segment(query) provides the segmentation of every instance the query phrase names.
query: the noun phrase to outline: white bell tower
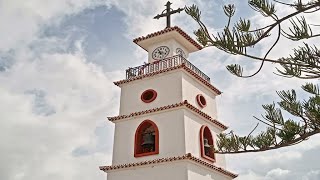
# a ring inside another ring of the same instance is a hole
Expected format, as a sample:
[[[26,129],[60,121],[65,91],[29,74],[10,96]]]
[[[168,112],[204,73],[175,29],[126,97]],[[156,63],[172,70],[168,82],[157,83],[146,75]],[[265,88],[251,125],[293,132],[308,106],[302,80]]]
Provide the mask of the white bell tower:
[[[134,42],[148,52],[148,64],[126,69],[126,79],[113,83],[121,88],[120,115],[107,118],[115,124],[115,129],[112,165],[99,167],[101,171],[107,172],[107,180],[225,180],[230,180],[236,178],[236,174],[226,170],[225,159],[224,155],[214,154],[212,150],[215,145],[216,134],[228,129],[225,125],[217,120],[217,111],[215,98],[222,93],[210,83],[210,78],[186,59],[190,53],[200,50],[202,47],[176,25],[134,40]]]

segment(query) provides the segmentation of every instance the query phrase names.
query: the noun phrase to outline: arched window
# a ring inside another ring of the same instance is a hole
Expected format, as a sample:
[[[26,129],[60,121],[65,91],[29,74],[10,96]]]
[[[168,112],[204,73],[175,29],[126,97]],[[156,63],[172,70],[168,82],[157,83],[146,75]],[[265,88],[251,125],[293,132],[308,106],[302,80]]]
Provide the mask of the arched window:
[[[214,143],[212,135],[210,130],[207,126],[203,125],[200,130],[200,143],[201,157],[208,160],[212,162],[215,162],[214,147]]]
[[[158,128],[156,124],[150,120],[144,120],[138,127],[135,133],[134,156],[135,157],[139,157],[157,154],[159,154],[159,133]]]

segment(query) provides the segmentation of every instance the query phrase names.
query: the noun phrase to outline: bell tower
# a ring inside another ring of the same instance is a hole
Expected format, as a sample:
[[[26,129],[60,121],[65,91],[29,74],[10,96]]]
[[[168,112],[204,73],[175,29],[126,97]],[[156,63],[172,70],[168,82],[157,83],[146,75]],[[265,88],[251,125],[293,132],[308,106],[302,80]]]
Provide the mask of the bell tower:
[[[115,123],[115,130],[112,166],[101,166],[100,170],[107,172],[107,180],[162,180],[166,179],[179,180],[231,180],[238,176],[227,170],[224,155],[214,153],[216,134],[226,130],[227,126],[217,120],[216,97],[222,93],[210,83],[210,78],[195,66],[187,59],[190,54],[203,48],[178,26],[170,27],[170,15],[183,9],[171,10],[169,1],[166,5],[166,11],[154,18],[169,17],[169,23],[165,29],[135,39],[132,41],[148,52],[148,63],[140,66],[126,69],[126,79],[113,83],[121,88],[120,111],[118,116],[108,117],[109,121]]]

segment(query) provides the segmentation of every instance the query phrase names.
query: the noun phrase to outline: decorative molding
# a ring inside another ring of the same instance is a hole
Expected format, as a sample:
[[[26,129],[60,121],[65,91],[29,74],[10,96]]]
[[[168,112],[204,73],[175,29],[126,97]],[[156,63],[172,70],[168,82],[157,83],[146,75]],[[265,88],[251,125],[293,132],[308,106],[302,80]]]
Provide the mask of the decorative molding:
[[[222,123],[215,119],[214,119],[210,116],[202,111],[196,107],[192,105],[186,100],[185,101],[178,103],[165,106],[151,109],[143,111],[135,112],[128,115],[123,115],[112,117],[108,117],[108,120],[112,122],[119,120],[133,117],[151,113],[161,111],[175,108],[180,107],[186,107],[191,110],[203,117],[210,122],[224,130],[228,129],[228,127]]]
[[[144,166],[156,164],[161,163],[171,162],[184,160],[188,160],[207,167],[208,168],[214,171],[219,172],[232,178],[236,178],[238,175],[224,169],[220,167],[218,167],[212,164],[195,157],[190,153],[180,156],[171,157],[156,159],[152,160],[148,160],[140,162],[123,164],[119,165],[105,166],[100,166],[99,169],[105,172],[111,171],[114,170],[129,168],[134,167]]]
[[[151,38],[157,36],[173,31],[175,31],[179,33],[181,35],[193,45],[198,49],[201,50],[202,48],[203,47],[194,40],[186,33],[183,30],[176,26],[168,28],[167,28],[163,30],[152,33],[145,36],[142,36],[134,39],[133,42],[139,45],[138,42]]]
[[[208,87],[210,89],[216,93],[216,94],[220,95],[222,92],[215,87],[211,84],[205,80],[200,76],[198,75],[189,68],[184,64],[181,64],[181,65],[165,69],[155,72],[138,76],[128,79],[118,81],[114,82],[115,85],[120,86],[120,85],[128,83],[136,80],[140,80],[145,78],[150,77],[166,72],[172,71],[178,69],[183,69],[185,70],[198,80]]]

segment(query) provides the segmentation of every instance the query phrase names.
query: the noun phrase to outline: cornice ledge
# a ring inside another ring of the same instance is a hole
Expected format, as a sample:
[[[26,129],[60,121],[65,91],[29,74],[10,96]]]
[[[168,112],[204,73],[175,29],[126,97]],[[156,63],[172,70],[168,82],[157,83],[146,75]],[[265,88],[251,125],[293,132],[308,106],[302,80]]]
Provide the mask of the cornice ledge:
[[[158,31],[147,35],[146,36],[142,36],[134,39],[133,42],[139,45],[138,42],[155,37],[160,35],[165,34],[172,31],[176,31],[181,35],[193,45],[199,50],[201,50],[203,47],[199,44],[192,38],[180,28],[178,26],[174,26],[174,27],[167,28],[163,30]]]
[[[112,122],[119,121],[117,120],[125,119],[151,113],[166,110],[181,107],[185,107],[191,110],[199,115],[203,117],[210,122],[217,126],[223,130],[229,129],[228,128],[228,127],[219,121],[213,118],[196,107],[191,104],[186,100],[185,100],[182,102],[178,103],[160,107],[155,108],[142,111],[135,112],[128,115],[123,115],[111,117],[108,117],[108,120]]]
[[[180,156],[171,157],[156,159],[152,160],[148,160],[140,162],[123,164],[118,165],[104,166],[100,166],[99,169],[105,172],[111,171],[114,170],[122,169],[126,168],[143,166],[161,163],[171,162],[183,160],[189,160],[200,165],[206,166],[207,167],[212,170],[219,172],[232,178],[236,178],[238,175],[231,172],[222,168],[209,163],[194,156],[190,153]]]
[[[197,79],[198,80],[205,85],[210,89],[214,91],[218,95],[222,94],[222,92],[211,84],[211,83],[205,80],[197,74],[194,72],[183,63],[183,64],[173,67],[165,69],[155,72],[138,76],[128,79],[117,81],[113,83],[118,86],[119,86],[123,84],[131,82],[136,80],[140,80],[144,78],[149,77],[166,72],[171,71],[182,68],[187,72]]]

